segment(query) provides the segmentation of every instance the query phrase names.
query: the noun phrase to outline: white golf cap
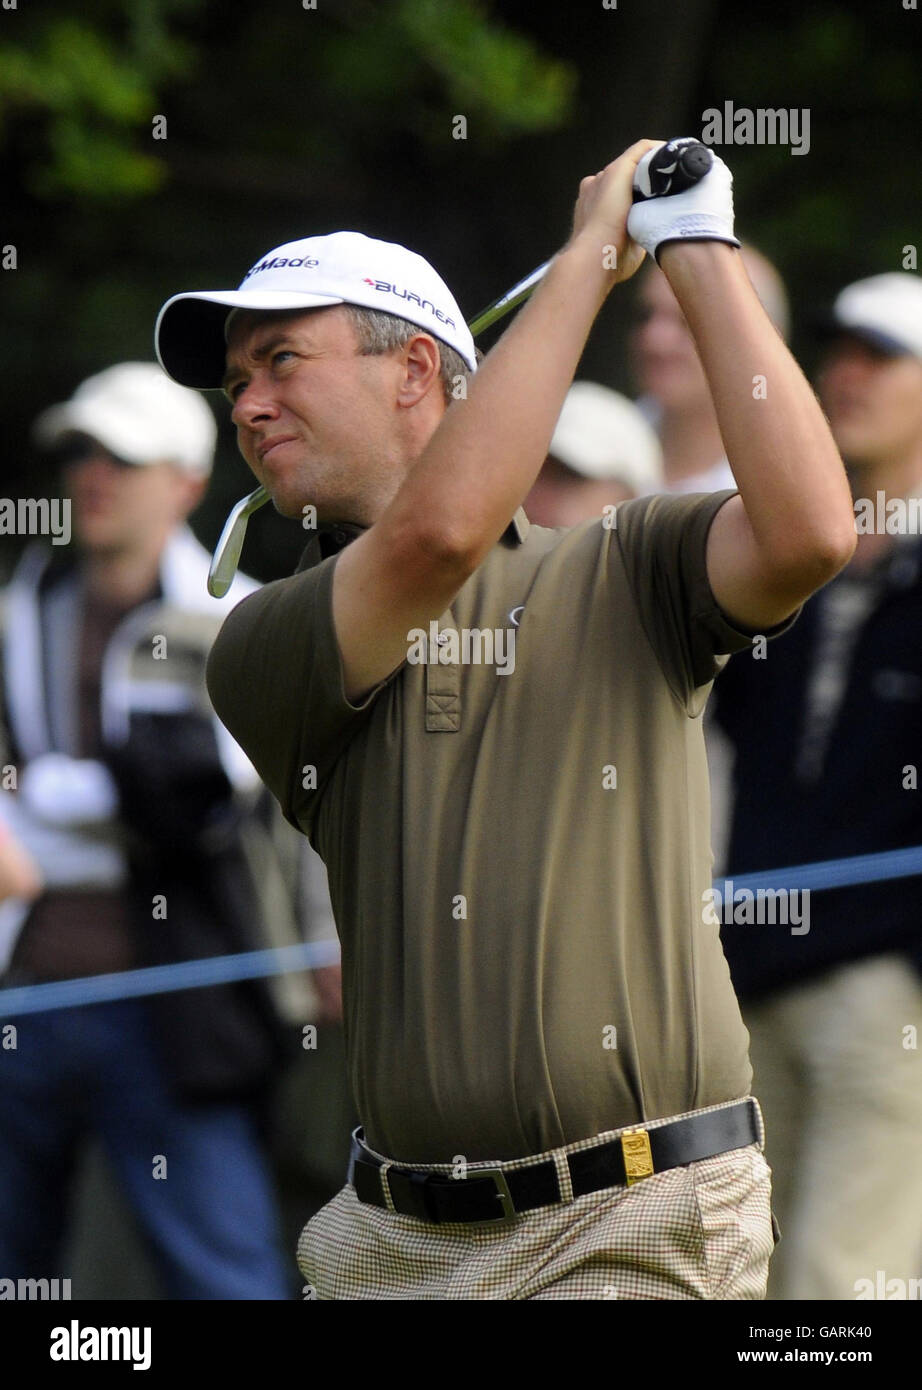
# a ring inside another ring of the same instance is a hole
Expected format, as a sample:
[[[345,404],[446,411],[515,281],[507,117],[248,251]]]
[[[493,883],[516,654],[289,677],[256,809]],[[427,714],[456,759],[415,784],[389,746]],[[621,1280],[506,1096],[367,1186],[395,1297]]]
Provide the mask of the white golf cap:
[[[155,330],[156,352],[166,372],[182,385],[204,389],[220,388],[225,368],[225,326],[229,310],[246,309],[269,311],[311,310],[346,302],[408,319],[457,351],[473,371],[476,365],[473,338],[450,291],[432,266],[422,257],[400,245],[373,239],[356,232],[343,231],[291,242],[276,248],[251,267],[236,290],[197,291],[175,295],[162,306]]]
[[[883,351],[894,354],[912,354],[922,359],[922,279],[910,273],[890,272],[856,282],[844,289],[835,300],[828,330],[851,333]]]
[[[599,384],[587,381],[573,382],[567,395],[548,452],[576,473],[590,479],[619,481],[640,497],[661,490],[663,477],[661,447],[655,432],[635,405],[624,396]]]
[[[131,362],[116,365],[83,381],[69,401],[49,408],[38,417],[32,429],[36,442],[45,447],[52,447],[69,433],[89,435],[113,455],[136,466],[169,461],[194,476],[205,477],[211,472],[217,429],[211,410],[198,394],[172,382],[156,364]]]

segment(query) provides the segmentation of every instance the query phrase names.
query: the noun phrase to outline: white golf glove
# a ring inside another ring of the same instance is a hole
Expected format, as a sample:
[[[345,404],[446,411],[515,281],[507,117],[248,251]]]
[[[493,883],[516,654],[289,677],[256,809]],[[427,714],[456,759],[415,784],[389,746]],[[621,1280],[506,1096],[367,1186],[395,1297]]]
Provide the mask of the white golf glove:
[[[740,243],[734,234],[734,219],[731,172],[725,163],[715,154],[710,170],[696,183],[680,193],[656,192],[651,185],[649,166],[662,147],[648,152],[638,164],[634,180],[635,195],[641,198],[632,205],[627,222],[628,234],[655,258],[663,245],[673,240],[719,240],[738,248]],[[697,143],[690,138],[667,142],[679,152],[684,145]]]

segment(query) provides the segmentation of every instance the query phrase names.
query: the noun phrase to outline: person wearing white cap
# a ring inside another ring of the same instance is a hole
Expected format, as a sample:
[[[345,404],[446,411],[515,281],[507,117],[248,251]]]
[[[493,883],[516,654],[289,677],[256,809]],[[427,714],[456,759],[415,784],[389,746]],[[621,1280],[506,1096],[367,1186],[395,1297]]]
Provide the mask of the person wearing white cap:
[[[816,381],[851,483],[857,544],[851,563],[805,605],[800,621],[766,661],[734,662],[716,685],[716,716],[737,749],[736,794],[727,863],[731,875],[922,845],[918,776],[922,685],[922,281],[913,273],[889,272],[858,281],[840,292],[824,325],[825,346]],[[922,1013],[922,944],[917,879],[888,878],[812,893],[808,934],[724,924],[724,945],[750,1034],[755,1083],[763,1101],[783,1239],[772,1267],[768,1296],[781,1300],[909,1297],[922,1270],[922,1054],[915,1039]]]
[[[735,252],[730,172],[718,157],[688,191],[652,197],[648,166],[663,142],[642,141],[581,185],[571,236],[501,339],[479,366],[453,297],[434,271],[407,249],[342,232],[289,244],[257,264],[238,288],[174,296],[160,313],[157,348],[165,368],[184,383],[226,389],[242,454],[282,515],[318,521],[296,573],[249,596],[227,618],[207,664],[211,698],[284,810],[325,858],[342,951],[348,1066],[359,1118],[346,1186],[302,1231],[298,1265],[312,1294],[322,1299],[761,1298],[772,1244],[769,1180],[741,1022],[714,926],[701,913],[710,870],[701,710],[724,655],[789,626],[802,599],[846,562],[854,544],[847,484],[821,411],[762,309]],[[590,328],[610,291],[636,271],[646,250],[661,259],[705,357],[741,494],[629,500],[608,518],[556,530],[530,526],[521,505],[542,466]],[[393,336],[370,344],[354,313],[393,314]],[[736,388],[757,366],[772,378],[768,403]]]
[[[591,381],[575,381],[569,390],[551,440],[548,456],[523,505],[530,520],[540,526],[571,526],[588,519],[605,515],[607,510],[619,502],[657,492],[662,489],[662,454],[656,434],[635,405],[621,394]]]
[[[33,428],[37,442],[49,448],[75,435],[97,442],[114,458],[139,467],[164,463],[172,465],[178,473],[203,481],[210,477],[217,430],[212,413],[196,393],[177,389],[175,383],[152,363],[131,362],[115,365],[85,380],[68,401],[49,408],[38,417]]]
[[[629,338],[632,366],[641,394],[638,405],[656,430],[663,449],[664,490],[675,493],[705,492],[735,486],[704,368],[696,349],[694,339],[669,282],[656,265],[650,264],[639,277],[635,306],[635,324]],[[784,339],[788,339],[789,311],[786,292],[779,272],[763,254],[744,242],[740,255],[765,310]]]
[[[6,986],[86,977],[258,945],[259,899],[246,869],[239,827],[258,793],[256,773],[207,705],[203,667],[217,628],[230,606],[257,586],[241,577],[223,604],[206,597],[207,555],[186,524],[210,473],[217,427],[207,405],[151,363],[122,363],[92,377],[35,422],[36,438],[58,458],[72,506],[74,546],[66,552],[27,547],[3,598],[1,761],[17,768],[17,790],[3,790],[0,817],[37,867],[40,882],[24,884],[0,906],[0,973]],[[233,990],[194,990],[17,1018],[18,1044],[0,1069],[0,1271],[23,1279],[56,1270],[69,1216],[71,1175],[86,1136],[98,1134],[143,1231],[168,1296],[182,1298],[285,1298],[291,1291],[279,1253],[275,1208],[253,1096],[282,1056],[282,1029],[268,994],[239,985]],[[156,1154],[169,1165],[167,1181],[151,1180]]]
[[[708,380],[692,333],[667,277],[652,263],[639,275],[634,308],[634,325],[629,337],[631,367],[642,395],[636,404],[656,431],[663,451],[663,491],[675,494],[708,492],[737,486],[727,456]],[[712,845],[715,858],[715,872],[722,871],[729,823],[732,751],[724,735],[707,714],[705,728],[710,783]],[[783,280],[774,265],[751,245],[743,241],[740,254],[760,301],[780,334],[787,341],[789,326],[789,307]]]

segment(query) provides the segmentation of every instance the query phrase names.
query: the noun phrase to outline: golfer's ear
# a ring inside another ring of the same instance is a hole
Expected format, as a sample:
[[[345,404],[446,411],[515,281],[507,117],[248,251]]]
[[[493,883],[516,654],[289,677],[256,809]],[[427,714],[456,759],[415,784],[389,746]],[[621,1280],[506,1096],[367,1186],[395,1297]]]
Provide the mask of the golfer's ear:
[[[440,354],[438,344],[429,334],[420,333],[413,336],[403,347],[405,374],[399,397],[399,404],[410,407],[426,395],[434,381],[438,379],[440,370]]]

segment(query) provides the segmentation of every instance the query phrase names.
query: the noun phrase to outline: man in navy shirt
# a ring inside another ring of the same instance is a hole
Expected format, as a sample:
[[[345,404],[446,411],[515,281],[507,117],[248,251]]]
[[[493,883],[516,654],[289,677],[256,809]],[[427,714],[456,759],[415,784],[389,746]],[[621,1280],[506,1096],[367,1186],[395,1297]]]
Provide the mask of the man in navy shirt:
[[[891,273],[854,283],[836,299],[818,385],[834,436],[847,465],[854,499],[857,550],[849,565],[806,604],[797,625],[782,639],[737,657],[715,685],[716,716],[736,746],[735,803],[727,860],[729,876],[922,844],[922,792],[918,788],[922,664],[922,283],[914,274]],[[922,939],[918,877],[815,892],[798,904],[798,923],[750,924],[724,899],[720,910],[724,945],[751,1037],[754,1086],[764,1105],[776,1210],[784,1237],[772,1265],[768,1296],[783,1299],[852,1299],[903,1294],[922,1266],[922,1066],[916,1039],[922,1020]]]

